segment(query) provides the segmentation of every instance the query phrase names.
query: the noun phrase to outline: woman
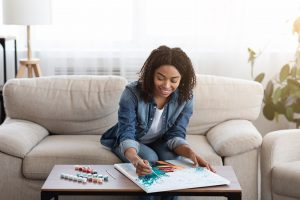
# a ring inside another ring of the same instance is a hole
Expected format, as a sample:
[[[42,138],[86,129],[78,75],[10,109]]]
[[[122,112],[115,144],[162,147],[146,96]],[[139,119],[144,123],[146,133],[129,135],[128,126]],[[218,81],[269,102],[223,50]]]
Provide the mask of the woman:
[[[108,147],[124,162],[131,162],[136,168],[136,173],[140,176],[152,173],[149,162],[154,162],[158,160],[171,160],[177,159],[181,156],[191,159],[195,166],[203,166],[214,172],[214,170],[211,165],[193,151],[190,147],[185,139],[186,133],[186,128],[193,111],[193,100],[192,89],[195,87],[196,79],[193,67],[190,58],[179,48],[170,48],[166,46],[162,46],[152,51],[150,55],[145,62],[140,72],[139,80],[131,83],[127,85],[120,99],[118,115],[118,123],[103,134],[101,141],[102,144]],[[166,197],[163,199],[175,199],[175,197]]]

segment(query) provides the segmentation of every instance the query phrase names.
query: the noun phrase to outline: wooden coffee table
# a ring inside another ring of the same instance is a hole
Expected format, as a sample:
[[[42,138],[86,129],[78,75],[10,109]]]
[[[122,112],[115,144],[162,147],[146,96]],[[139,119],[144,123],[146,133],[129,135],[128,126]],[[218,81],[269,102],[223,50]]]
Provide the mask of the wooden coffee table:
[[[71,174],[75,174],[74,165],[55,165],[41,189],[41,200],[49,200],[53,198],[57,200],[58,196],[67,195],[98,195],[131,196],[151,195],[152,196],[168,195],[183,196],[222,196],[226,197],[230,200],[241,200],[242,192],[240,185],[231,166],[216,166],[215,168],[218,174],[230,180],[230,185],[208,187],[178,190],[153,193],[146,193],[129,179],[113,167],[113,165],[89,165],[94,169],[101,174],[109,176],[109,181],[101,184],[88,182],[84,184],[59,178],[61,173]]]

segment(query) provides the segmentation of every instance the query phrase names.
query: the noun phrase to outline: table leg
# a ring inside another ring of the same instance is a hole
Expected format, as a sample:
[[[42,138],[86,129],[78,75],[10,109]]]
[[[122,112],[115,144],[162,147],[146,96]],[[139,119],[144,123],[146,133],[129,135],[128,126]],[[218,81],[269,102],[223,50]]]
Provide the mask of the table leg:
[[[242,198],[242,197],[241,193],[230,193],[232,194],[227,194],[226,196],[228,200],[241,200]]]
[[[26,65],[22,64],[20,64],[19,69],[17,73],[17,77],[16,75],[17,78],[22,78],[24,75],[26,69],[27,69]]]
[[[38,77],[42,76],[42,74],[41,69],[39,64],[33,64],[33,67],[32,65],[34,72],[35,76]]]
[[[42,191],[41,194],[41,200],[52,200],[50,199],[54,198],[54,200],[58,200],[58,195],[51,192]]]

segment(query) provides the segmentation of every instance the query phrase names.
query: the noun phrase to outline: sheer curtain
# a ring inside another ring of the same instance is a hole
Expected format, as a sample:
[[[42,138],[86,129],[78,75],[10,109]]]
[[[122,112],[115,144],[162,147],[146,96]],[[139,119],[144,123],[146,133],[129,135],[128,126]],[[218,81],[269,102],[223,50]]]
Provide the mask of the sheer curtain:
[[[292,22],[299,13],[300,0],[279,1],[265,0],[229,0],[225,1],[217,0],[100,0],[53,0],[52,4],[53,16],[53,24],[48,26],[32,26],[32,46],[35,56],[41,58],[41,65],[44,75],[71,74],[111,74],[122,75],[131,80],[138,78],[136,74],[151,50],[163,44],[173,47],[180,47],[188,53],[198,73],[211,74],[250,79],[250,66],[247,62],[247,48],[250,47],[257,51],[263,51],[255,66],[255,75],[262,71],[267,72],[267,77],[274,75],[284,63],[292,59],[297,45],[297,37],[292,34]],[[16,35],[18,40],[19,58],[25,57],[26,45],[26,36],[25,27],[1,25],[0,34]]]
[[[278,72],[282,65],[293,59],[297,43],[297,36],[292,34],[292,25],[295,18],[300,15],[300,0],[228,0],[224,1],[220,0],[52,0],[53,22],[50,26],[32,26],[32,46],[34,55],[41,59],[41,66],[44,75],[77,74],[111,74],[125,76],[129,81],[136,80],[138,72],[151,50],[163,44],[173,47],[181,47],[191,58],[197,73],[219,75],[247,79],[251,79],[250,66],[247,62],[248,57],[247,48],[251,48],[262,53],[255,63],[254,76],[261,72],[267,72],[266,80]],[[18,47],[18,58],[26,57],[26,27],[16,26],[0,25],[0,35],[17,35]],[[262,116],[257,123],[262,132],[283,128],[282,124],[277,124],[266,121]]]
[[[33,26],[32,37],[34,54],[42,60],[42,69],[45,75],[62,74],[114,74],[123,75],[130,79],[135,79],[137,72],[152,49],[162,44],[182,47],[190,56],[198,73],[203,73],[245,78],[250,78],[250,67],[247,62],[247,48],[250,47],[256,50],[264,50],[256,65],[256,72],[265,71],[271,76],[285,61],[292,59],[297,40],[291,33],[293,21],[299,11],[299,1],[259,1],[247,0],[242,2],[238,0],[221,1],[217,0],[166,0],[162,1],[154,0],[53,0],[53,23],[49,26]],[[20,53],[19,57],[25,56],[25,27],[1,25],[1,32],[17,35]]]

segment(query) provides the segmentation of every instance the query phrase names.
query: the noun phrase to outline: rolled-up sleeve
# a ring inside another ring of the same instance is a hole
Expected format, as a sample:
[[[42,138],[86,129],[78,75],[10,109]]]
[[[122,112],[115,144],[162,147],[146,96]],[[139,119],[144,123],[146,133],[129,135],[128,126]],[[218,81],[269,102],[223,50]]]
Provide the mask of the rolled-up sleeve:
[[[188,144],[188,142],[184,139],[180,137],[175,137],[167,141],[167,145],[170,150],[173,150],[179,146],[182,145]]]
[[[127,140],[122,141],[119,146],[121,153],[125,156],[124,154],[127,149],[130,148],[135,148],[137,152],[139,152],[140,146],[138,142],[134,140],[129,139],[125,139]]]

